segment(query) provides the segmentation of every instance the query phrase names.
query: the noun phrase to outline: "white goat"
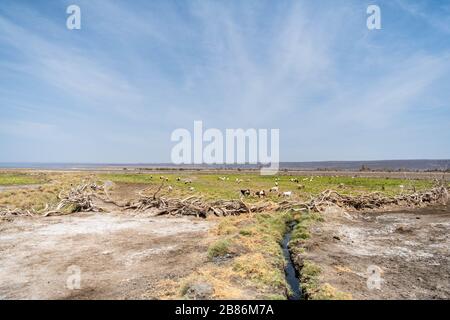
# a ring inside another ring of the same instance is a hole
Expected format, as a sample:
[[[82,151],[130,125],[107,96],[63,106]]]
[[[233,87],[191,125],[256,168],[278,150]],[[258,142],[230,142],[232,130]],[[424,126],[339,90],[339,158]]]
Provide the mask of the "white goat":
[[[283,192],[282,195],[284,197],[291,197],[292,195],[292,191],[285,191],[287,192]]]

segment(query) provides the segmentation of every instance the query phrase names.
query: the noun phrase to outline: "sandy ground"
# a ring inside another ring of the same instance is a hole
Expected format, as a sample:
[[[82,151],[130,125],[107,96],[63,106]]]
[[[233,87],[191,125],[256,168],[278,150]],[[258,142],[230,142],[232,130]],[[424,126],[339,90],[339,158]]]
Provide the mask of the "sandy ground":
[[[183,218],[136,216],[121,214],[86,213],[60,217],[36,218],[18,218],[11,222],[0,225],[0,299],[119,299],[152,298],[156,285],[160,280],[169,279],[175,280],[188,274],[194,269],[204,262],[207,249],[207,230],[213,226],[213,222]],[[80,271],[80,288],[76,290],[78,273]]]
[[[450,206],[412,210],[380,213],[347,213],[340,210],[331,210],[324,214],[326,221],[313,228],[312,240],[309,244],[308,258],[323,268],[322,279],[342,291],[349,292],[355,299],[450,299]]]

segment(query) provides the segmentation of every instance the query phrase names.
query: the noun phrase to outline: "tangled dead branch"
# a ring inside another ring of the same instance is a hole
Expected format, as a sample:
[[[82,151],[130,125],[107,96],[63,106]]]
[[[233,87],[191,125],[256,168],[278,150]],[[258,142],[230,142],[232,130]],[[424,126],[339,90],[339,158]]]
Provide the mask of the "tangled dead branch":
[[[144,211],[152,208],[157,209],[156,215],[190,215],[200,217],[205,217],[211,214],[218,216],[239,215],[244,213],[257,212],[261,212],[268,208],[269,204],[259,204],[250,206],[239,200],[219,200],[211,203],[203,201],[201,198],[194,196],[190,196],[184,199],[170,199],[162,197],[157,198],[151,197],[144,197],[139,199],[135,202],[125,208],[125,209],[138,211]]]
[[[291,201],[287,200],[277,203],[264,201],[254,204],[247,204],[241,200],[218,200],[211,203],[193,195],[183,199],[167,198],[157,195],[161,190],[164,183],[150,196],[145,196],[141,193],[140,198],[130,204],[123,205],[119,204],[110,198],[106,185],[101,186],[94,183],[86,183],[73,188],[66,193],[62,192],[58,195],[59,202],[52,206],[47,205],[42,211],[0,208],[0,217],[25,216],[31,216],[38,215],[42,216],[59,215],[76,212],[98,212],[103,211],[96,200],[114,205],[125,211],[141,212],[151,209],[156,210],[155,215],[184,215],[200,217],[206,217],[210,215],[221,216],[226,216],[269,211],[322,211],[327,207],[334,205],[349,210],[357,210],[378,209],[395,206],[400,207],[422,206],[427,204],[448,203],[448,189],[444,186],[436,187],[430,190],[389,197],[377,192],[355,196],[343,195],[333,190],[327,190],[305,202]]]
[[[378,193],[373,193],[356,196],[342,195],[333,190],[327,190],[305,202],[285,201],[279,203],[267,202],[262,202],[250,205],[245,203],[241,200],[219,200],[211,203],[205,202],[200,198],[193,196],[183,199],[168,199],[161,197],[157,198],[153,197],[144,197],[138,200],[126,208],[127,209],[138,211],[143,211],[153,208],[157,209],[156,215],[190,215],[200,217],[205,217],[211,214],[218,216],[238,215],[248,213],[254,213],[273,210],[280,211],[323,211],[327,206],[336,205],[344,209],[353,210],[378,209],[390,206],[404,207],[413,206],[422,206],[428,204],[446,203],[448,200],[448,190],[444,187],[437,187],[430,190],[392,197],[388,197]]]
[[[25,216],[33,216],[37,215],[42,216],[60,215],[77,212],[99,212],[103,210],[94,204],[94,200],[97,196],[97,191],[104,190],[104,186],[100,186],[94,183],[86,183],[70,189],[67,193],[61,192],[58,196],[59,202],[53,205],[46,204],[45,208],[42,210],[29,209],[31,210],[18,209],[0,208],[0,217]]]
[[[378,192],[354,196],[347,195],[343,195],[333,190],[327,190],[323,192],[317,197],[313,198],[307,202],[297,202],[287,201],[280,203],[278,210],[301,210],[322,211],[326,206],[335,205],[343,209],[354,210],[379,209],[389,207],[418,207],[430,204],[447,204],[449,195],[447,188],[443,186],[439,186],[426,191],[424,191],[390,197],[385,196]]]
[[[54,215],[58,215],[63,214],[68,211],[71,213],[76,212],[99,212],[103,210],[96,206],[93,201],[97,191],[104,190],[104,186],[100,186],[94,183],[90,184],[83,184],[71,189],[68,193],[64,195],[61,194],[57,197],[60,201],[53,210],[47,211],[42,214],[45,216]]]

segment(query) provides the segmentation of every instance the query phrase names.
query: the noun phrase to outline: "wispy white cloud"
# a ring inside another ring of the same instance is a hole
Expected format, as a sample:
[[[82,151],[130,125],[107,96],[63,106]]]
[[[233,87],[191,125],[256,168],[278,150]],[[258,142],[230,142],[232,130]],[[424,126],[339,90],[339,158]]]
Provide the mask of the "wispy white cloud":
[[[419,52],[411,52],[413,39],[402,30],[396,29],[394,21],[383,20],[384,28],[377,33],[370,33],[365,27],[365,7],[359,2],[353,1],[337,6],[333,0],[319,4],[308,1],[277,2],[249,1],[238,3],[207,1],[172,2],[80,1],[83,17],[82,30],[77,33],[66,30],[59,19],[39,14],[30,7],[19,19],[11,19],[19,10],[0,17],[0,53],[11,57],[0,62],[2,88],[0,102],[4,114],[20,128],[33,121],[49,124],[52,131],[63,130],[71,137],[73,153],[89,144],[89,137],[95,134],[98,152],[113,159],[124,159],[123,150],[127,150],[127,159],[138,161],[169,161],[170,131],[181,126],[191,128],[193,120],[201,119],[209,127],[235,127],[280,128],[285,160],[309,160],[345,158],[352,153],[348,150],[334,151],[335,141],[342,141],[359,129],[365,133],[352,138],[349,149],[363,148],[366,139],[374,137],[379,129],[394,133],[396,127],[414,131],[415,127],[402,120],[423,106],[423,101],[432,101],[435,109],[448,108],[444,102],[448,95],[439,83],[450,77],[449,47],[425,48]],[[431,23],[430,13],[420,11],[399,0],[396,6]],[[35,114],[18,106],[33,106],[33,98],[43,111],[38,119],[31,119]],[[24,89],[7,82],[6,78],[25,83]],[[378,144],[379,157],[390,157],[383,149],[384,145]],[[5,113],[6,104],[18,110]],[[14,132],[9,124],[3,129]],[[447,30],[436,24],[440,32]],[[306,148],[313,153],[304,155]],[[146,148],[135,148],[142,143]],[[318,147],[311,147],[312,140]]]
[[[419,0],[413,1],[395,0],[399,7],[412,16],[420,19],[438,30],[448,34],[450,33],[450,4],[447,2],[438,3],[434,2]],[[441,13],[439,15],[429,11],[430,7]]]

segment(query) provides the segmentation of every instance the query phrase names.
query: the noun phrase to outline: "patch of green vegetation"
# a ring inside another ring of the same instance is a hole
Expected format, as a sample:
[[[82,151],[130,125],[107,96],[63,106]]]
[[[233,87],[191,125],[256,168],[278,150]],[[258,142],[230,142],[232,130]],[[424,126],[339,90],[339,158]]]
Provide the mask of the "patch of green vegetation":
[[[252,287],[253,286],[266,296],[272,296],[277,299],[281,298],[286,299],[284,295],[288,287],[285,280],[284,267],[285,262],[280,244],[287,229],[287,225],[293,218],[291,214],[280,212],[274,212],[272,213],[264,213],[248,216],[246,215],[223,218],[217,227],[218,235],[227,241],[233,252],[233,258],[228,262],[231,267],[230,271],[236,277],[242,278],[243,283],[250,281]],[[215,248],[222,248],[215,243],[211,248],[214,248],[213,252],[222,251]]]
[[[45,182],[43,179],[38,177],[23,173],[0,173],[0,185],[4,186],[15,185],[24,185],[39,184]]]
[[[347,293],[339,291],[328,283],[321,284],[320,279],[320,275],[322,271],[320,267],[315,264],[311,261],[305,259],[301,272],[301,281],[302,289],[307,299],[314,300],[347,300],[352,299],[351,295]]]
[[[317,291],[320,285],[319,278],[321,271],[320,267],[315,264],[311,261],[305,260],[302,267],[300,280],[303,292],[309,297],[315,292]]]
[[[300,215],[297,219],[297,223],[294,228],[292,232],[292,236],[289,245],[291,247],[297,246],[302,242],[310,238],[310,234],[309,229],[312,224],[323,221],[323,217],[319,213],[315,212],[305,212]],[[294,249],[299,249],[298,247]]]
[[[233,270],[241,274],[246,279],[250,279],[256,286],[261,287],[284,288],[286,285],[284,274],[285,273],[280,270],[282,266],[278,266],[260,251],[259,253],[249,254],[238,257],[233,263]]]
[[[239,231],[239,234],[243,236],[251,236],[253,235],[253,231],[250,229],[243,229]]]
[[[156,183],[160,184],[161,183],[159,177],[159,175],[157,179],[151,175],[149,174],[130,174],[126,173],[128,174],[101,174],[100,173],[99,178],[103,180],[109,180],[116,183],[137,183],[142,184],[144,183],[149,184]]]
[[[208,256],[210,259],[223,256],[230,253],[231,240],[227,239],[219,239],[219,240],[212,244],[208,249]]]
[[[245,240],[241,237],[237,238],[237,242],[242,243],[249,248],[250,253],[242,255],[235,260],[233,264],[233,270],[252,280],[257,286],[267,286],[275,288],[286,288],[286,284],[284,274],[284,260],[280,244],[287,227],[287,222],[292,220],[291,215],[286,213],[263,213],[255,216],[256,220],[252,226],[242,230],[244,234]],[[252,233],[252,237],[245,236]]]
[[[256,216],[258,231],[263,234],[269,237],[276,242],[278,246],[287,230],[287,224],[293,220],[292,214],[288,213],[263,213]]]
[[[336,288],[327,283],[326,283],[322,285],[315,291],[316,292],[311,293],[309,299],[314,300],[350,300],[352,299],[352,295],[348,293],[337,290]]]
[[[353,195],[363,192],[379,192],[388,195],[394,195],[411,190],[421,190],[429,188],[433,186],[433,182],[428,180],[395,179],[389,178],[374,178],[352,177],[315,176],[301,183],[304,185],[304,192],[316,195],[327,189],[333,189],[343,194]],[[404,185],[404,188],[399,187]]]

